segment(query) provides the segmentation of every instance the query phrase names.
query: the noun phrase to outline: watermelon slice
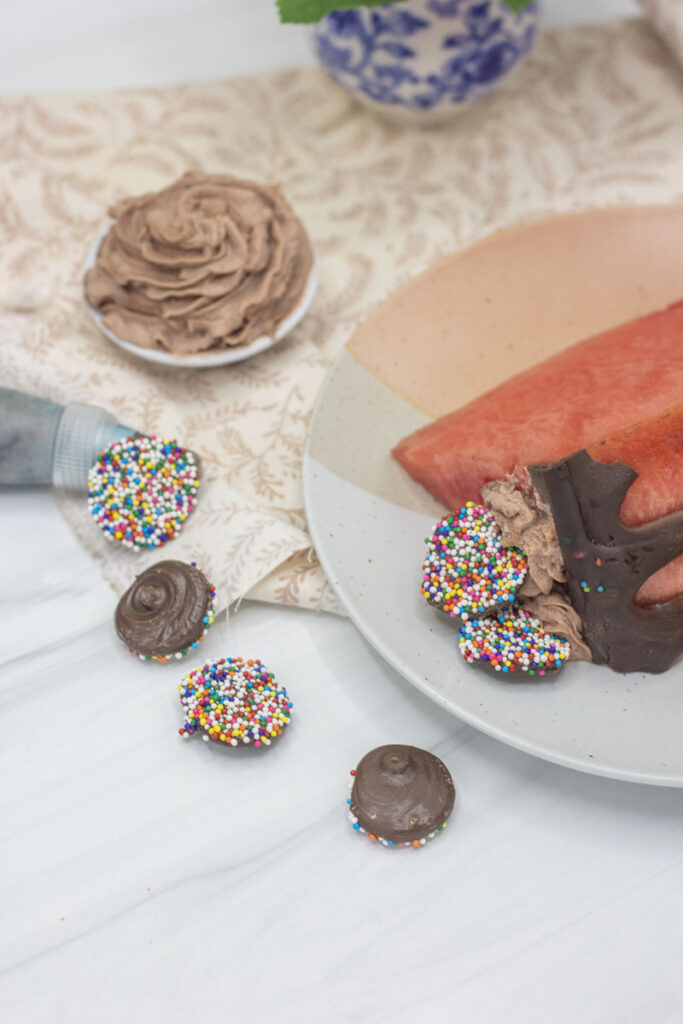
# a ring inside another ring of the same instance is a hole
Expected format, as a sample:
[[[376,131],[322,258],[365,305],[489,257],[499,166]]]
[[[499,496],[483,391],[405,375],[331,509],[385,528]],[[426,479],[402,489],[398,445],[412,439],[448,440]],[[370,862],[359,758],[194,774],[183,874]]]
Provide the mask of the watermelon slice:
[[[623,431],[587,447],[588,454],[595,460],[606,463],[619,462],[627,464],[638,473],[638,478],[630,486],[620,510],[620,517],[626,526],[637,526],[683,508],[683,402],[650,419],[635,424]]]
[[[622,431],[638,421],[648,419],[683,401],[683,301],[667,309],[630,322],[579,343],[511,379],[458,410],[443,417],[401,441],[392,453],[402,466],[449,509],[461,507],[466,500],[479,500],[482,485],[506,476],[517,466],[553,462],[608,436]],[[648,485],[637,490],[636,507]]]

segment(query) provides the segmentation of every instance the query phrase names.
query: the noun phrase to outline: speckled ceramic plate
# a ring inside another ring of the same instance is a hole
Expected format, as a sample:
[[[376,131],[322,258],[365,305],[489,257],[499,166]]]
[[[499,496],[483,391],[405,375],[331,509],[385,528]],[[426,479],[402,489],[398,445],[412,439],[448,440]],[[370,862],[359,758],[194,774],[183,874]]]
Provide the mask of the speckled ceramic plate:
[[[217,351],[210,351],[184,355],[175,355],[160,349],[147,349],[123,340],[105,325],[101,314],[86,302],[86,308],[100,331],[111,341],[125,351],[143,360],[161,365],[182,368],[212,368],[238,362],[261,353],[272,347],[286,336],[301,320],[308,310],[316,293],[318,281],[317,264],[314,251],[311,270],[304,292],[299,303],[286,318],[282,320],[272,336],[262,336],[245,345],[241,345]],[[99,247],[114,221],[109,221],[96,239],[87,255],[83,268],[82,275],[95,266]]]
[[[573,768],[644,783],[683,787],[683,663],[660,676],[619,675],[604,667],[574,663],[550,681],[508,682],[465,665],[456,649],[456,628],[418,595],[425,536],[444,510],[392,460],[390,450],[404,435],[576,340],[683,297],[683,207],[597,210],[543,221],[498,234],[437,264],[389,299],[356,331],[323,386],[311,421],[304,463],[305,502],[313,540],[326,572],[352,620],[371,643],[403,676],[450,712],[496,738],[538,756]]]

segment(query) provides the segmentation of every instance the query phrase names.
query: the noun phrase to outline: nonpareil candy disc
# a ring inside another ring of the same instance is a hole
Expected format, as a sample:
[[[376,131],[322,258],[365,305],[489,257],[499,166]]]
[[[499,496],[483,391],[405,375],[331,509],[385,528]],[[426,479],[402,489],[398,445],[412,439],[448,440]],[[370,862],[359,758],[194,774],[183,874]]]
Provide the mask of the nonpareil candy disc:
[[[135,550],[162,546],[177,535],[196,505],[199,476],[197,461],[194,453],[178,445],[175,441],[143,436],[134,436],[122,441],[111,444],[100,455],[88,475],[88,504],[91,515],[107,538]]]
[[[515,608],[496,616],[471,620],[463,624],[459,634],[459,648],[466,661],[473,663],[477,662],[495,671],[506,673],[519,672],[542,676],[561,668],[570,656],[570,645],[568,641],[544,631],[540,621],[524,608]]]
[[[424,560],[421,592],[428,602],[451,616],[466,619],[488,613],[510,603],[528,571],[526,555],[515,547],[503,547],[501,531],[491,512],[469,501],[463,508],[442,518],[437,524],[431,537],[427,539],[428,550]]]
[[[181,736],[188,737],[199,731],[204,740],[210,740],[235,747],[251,744],[256,747],[269,746],[290,722],[292,704],[285,688],[276,683],[274,677],[257,658],[245,660],[238,658],[222,658],[216,662],[210,662],[184,676],[179,687],[181,703],[184,709],[185,723],[179,731]]]

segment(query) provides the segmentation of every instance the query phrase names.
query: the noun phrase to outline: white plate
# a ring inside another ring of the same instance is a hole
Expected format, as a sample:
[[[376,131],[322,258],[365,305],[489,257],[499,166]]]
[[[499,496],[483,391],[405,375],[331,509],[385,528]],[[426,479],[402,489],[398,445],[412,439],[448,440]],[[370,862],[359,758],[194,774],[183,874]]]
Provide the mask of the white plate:
[[[452,713],[495,738],[553,762],[589,772],[644,783],[683,787],[683,663],[661,675],[617,674],[607,668],[572,662],[550,681],[507,681],[466,665],[457,652],[455,625],[428,605],[419,593],[425,538],[444,509],[406,475],[388,454],[398,440],[434,417],[509,375],[513,367],[526,365],[582,336],[674,301],[683,291],[676,268],[683,263],[683,207],[594,212],[542,222],[495,236],[435,266],[390,299],[358,330],[325,381],[311,420],[303,466],[305,502],[312,537],[323,566],[351,619],[382,656],[415,686]]]
[[[147,361],[166,366],[185,368],[212,368],[238,362],[261,353],[272,347],[286,336],[301,320],[308,310],[316,293],[318,283],[317,262],[312,246],[313,262],[305,290],[299,303],[286,319],[281,322],[273,336],[263,336],[246,345],[238,346],[224,350],[184,355],[174,355],[159,349],[146,349],[121,339],[105,325],[101,314],[86,302],[86,307],[93,320],[101,332],[116,345],[133,355]],[[95,266],[100,245],[114,221],[110,221],[98,236],[89,251],[83,267],[83,275]]]

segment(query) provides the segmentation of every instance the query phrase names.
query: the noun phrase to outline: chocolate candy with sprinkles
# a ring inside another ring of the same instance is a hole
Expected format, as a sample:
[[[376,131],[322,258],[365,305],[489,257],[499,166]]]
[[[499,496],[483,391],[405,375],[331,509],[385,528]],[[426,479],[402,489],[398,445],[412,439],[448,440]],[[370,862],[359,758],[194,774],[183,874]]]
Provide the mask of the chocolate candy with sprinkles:
[[[455,789],[448,767],[437,757],[428,751],[408,745],[390,744],[373,749],[362,758],[356,769],[351,771],[353,782],[348,802],[350,820],[354,830],[385,846],[418,848],[444,831],[455,801]]]
[[[120,599],[115,612],[115,628],[118,636],[130,651],[142,661],[167,662],[184,657],[199,646],[215,618],[215,589],[194,562],[190,564],[175,560],[164,560],[150,567],[139,575]]]
[[[113,443],[101,453],[88,475],[88,507],[93,518],[107,538],[133,550],[160,547],[177,536],[196,504],[199,485],[199,470],[196,455],[173,441],[143,436],[134,436],[122,441]]]
[[[204,740],[234,747],[251,745],[255,747],[268,746],[279,736],[290,721],[292,704],[284,687],[276,683],[274,675],[257,659],[243,660],[240,656],[208,663],[184,676],[179,686],[180,700],[184,710],[185,721],[179,732],[184,739],[198,732]]]
[[[505,674],[523,674],[543,676],[558,671],[570,656],[570,643],[557,636],[545,632],[539,620],[524,608],[514,608],[495,616],[471,620],[463,624],[459,634],[459,648],[466,661],[479,664],[491,670]]]
[[[464,620],[496,611],[511,603],[527,572],[527,560],[525,554],[517,548],[503,546],[500,528],[490,510],[468,501],[461,509],[442,518],[437,524],[431,537],[427,539],[427,553],[424,560],[421,593],[430,604],[453,617],[459,617]]]

